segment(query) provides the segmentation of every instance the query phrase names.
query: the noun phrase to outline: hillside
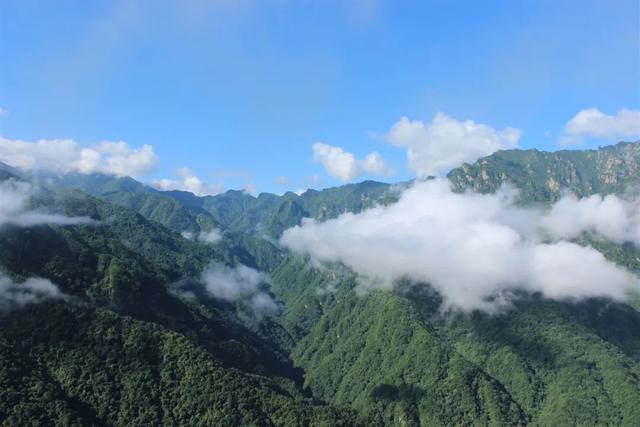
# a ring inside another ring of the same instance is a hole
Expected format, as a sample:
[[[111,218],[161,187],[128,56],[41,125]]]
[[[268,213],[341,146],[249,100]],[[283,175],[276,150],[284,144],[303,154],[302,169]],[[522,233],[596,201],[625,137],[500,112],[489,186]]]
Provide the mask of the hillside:
[[[237,191],[202,198],[186,192],[162,192],[126,177],[72,174],[57,177],[30,201],[31,208],[73,217],[90,217],[94,223],[26,226],[0,223],[0,267],[16,283],[35,276],[52,281],[65,296],[40,303],[5,306],[0,317],[0,419],[4,425],[20,425],[31,419],[41,424],[98,425],[167,424],[238,425],[635,425],[640,417],[640,312],[630,303],[594,298],[579,302],[550,301],[538,295],[523,295],[511,308],[497,314],[441,312],[441,297],[429,287],[402,282],[392,290],[359,291],[359,276],[341,265],[320,265],[282,248],[277,241],[282,231],[309,217],[321,221],[397,201],[398,187],[370,181],[296,195],[250,194]],[[454,169],[448,175],[457,191],[495,192],[505,182],[519,188],[523,204],[550,204],[567,189],[583,196],[599,193],[623,194],[640,184],[640,142],[586,151],[500,151],[473,164]],[[227,266],[245,265],[269,273],[268,291],[282,310],[258,317],[245,300],[229,301],[207,294],[200,274],[214,262]],[[616,244],[584,236],[576,242],[597,248],[609,259],[640,275],[640,249],[631,244]],[[181,233],[206,231],[218,229],[223,238],[212,244],[184,237]],[[4,164],[0,180],[34,179]]]
[[[491,192],[497,190],[503,183],[511,183],[517,187],[526,201],[544,202],[557,200],[563,190],[569,190],[580,196],[584,196],[596,193],[605,194],[620,192],[637,183],[640,175],[640,142],[630,143],[622,142],[615,145],[601,148],[597,150],[568,150],[552,152],[544,152],[536,150],[509,150],[499,151],[470,165],[466,164],[450,172],[447,176],[458,189],[470,188],[479,192]]]
[[[235,255],[213,247],[197,244],[128,210],[73,192],[48,201],[69,215],[90,215],[100,225],[19,227],[3,226],[0,238],[0,264],[17,279],[35,276],[50,279],[67,296],[67,301],[51,302],[5,311],[2,316],[3,369],[0,415],[6,425],[21,424],[28,419],[46,424],[63,422],[76,425],[184,424],[194,422],[206,424],[250,424],[259,422],[287,426],[295,421],[329,426],[347,419],[356,422],[351,413],[315,404],[297,386],[299,375],[279,347],[242,322],[233,306],[206,297],[201,300],[181,299],[171,292],[171,284],[182,277],[194,276],[212,259],[235,263]],[[261,327],[275,329],[278,325],[265,321]]]

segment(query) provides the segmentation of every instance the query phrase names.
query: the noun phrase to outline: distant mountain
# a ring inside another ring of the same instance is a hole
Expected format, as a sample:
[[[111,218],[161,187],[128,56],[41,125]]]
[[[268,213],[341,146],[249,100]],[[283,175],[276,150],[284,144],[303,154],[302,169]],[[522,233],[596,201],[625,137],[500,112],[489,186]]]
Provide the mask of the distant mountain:
[[[640,306],[595,299],[574,303],[554,302],[531,294],[518,300],[514,309],[495,317],[481,312],[443,317],[439,311],[440,297],[432,291],[402,283],[393,291],[357,292],[357,275],[339,266],[319,267],[304,257],[284,251],[275,241],[282,231],[308,217],[322,220],[396,201],[401,187],[370,181],[296,195],[250,194],[238,191],[204,197],[178,191],[162,192],[127,177],[72,174],[42,181],[48,189],[31,202],[34,207],[71,216],[89,216],[98,223],[67,226],[45,225],[30,227],[0,224],[0,268],[16,282],[34,276],[50,279],[68,298],[0,311],[0,420],[3,425],[43,424],[94,425],[546,425],[636,425],[640,411]],[[520,189],[524,203],[550,203],[566,189],[581,195],[624,192],[639,185],[640,143],[635,142],[592,150],[548,153],[531,150],[504,150],[451,171],[448,176],[457,190],[494,191],[507,182]],[[199,274],[213,261],[229,266],[243,264],[269,273],[269,291],[284,309],[279,315],[255,317],[242,302],[228,303],[203,293]],[[605,256],[640,275],[640,250],[635,246],[580,240],[599,249]],[[224,238],[213,245],[184,238],[181,233],[215,229],[220,230]],[[0,179],[30,179],[25,173],[0,164]]]
[[[319,191],[310,189],[301,195],[289,192],[281,196],[265,193],[255,197],[243,191],[231,190],[219,195],[199,197],[191,193],[182,191],[160,191],[127,177],[116,177],[100,174],[69,174],[58,179],[58,185],[67,188],[78,189],[104,200],[138,212],[146,218],[160,223],[176,231],[188,231],[192,232],[209,229],[215,227],[234,232],[261,232],[276,236],[288,227],[298,224],[303,217],[311,217],[321,219],[331,218],[345,212],[357,212],[374,205],[388,195],[390,184],[368,181]]]
[[[552,201],[560,198],[562,190],[569,190],[580,196],[598,193],[605,194],[619,192],[640,181],[640,142],[631,143],[622,142],[613,146],[604,147],[597,150],[569,150],[553,152],[543,152],[536,150],[509,150],[499,151],[470,165],[466,164],[451,171],[447,176],[458,189],[468,188],[480,192],[491,192],[497,190],[503,183],[511,183],[519,189],[524,199],[530,201]]]

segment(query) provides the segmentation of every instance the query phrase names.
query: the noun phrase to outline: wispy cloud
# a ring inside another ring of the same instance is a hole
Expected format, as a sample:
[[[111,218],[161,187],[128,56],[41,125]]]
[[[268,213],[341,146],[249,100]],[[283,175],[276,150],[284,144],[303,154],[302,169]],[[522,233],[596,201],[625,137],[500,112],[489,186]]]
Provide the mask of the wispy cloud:
[[[183,237],[189,240],[196,240],[200,241],[204,243],[212,244],[216,244],[222,240],[222,235],[219,230],[215,228],[209,231],[204,231],[196,233],[185,231],[181,233],[182,237]]]
[[[52,299],[63,299],[67,297],[60,291],[58,287],[48,280],[35,277],[29,278],[22,282],[16,282],[4,273],[0,272],[0,309],[7,309],[23,307],[28,304],[37,303]]]
[[[0,217],[0,225],[7,224],[11,224],[23,227],[28,227],[43,224],[66,225],[95,223],[95,221],[87,217],[71,217],[64,215],[33,210],[28,210],[27,205],[34,193],[34,190],[30,183],[12,180],[5,180],[0,183]]]
[[[224,190],[224,185],[220,183],[209,183],[202,181],[190,168],[179,168],[177,174],[180,178],[179,180],[173,179],[161,179],[152,182],[152,185],[157,188],[164,191],[174,190],[187,191],[199,196],[214,195],[222,193]]]
[[[399,279],[409,279],[417,283],[428,283],[443,296],[445,307],[468,311],[476,309],[494,311],[510,301],[511,295],[518,291],[538,292],[549,298],[571,300],[592,297],[607,297],[617,300],[624,300],[630,290],[640,290],[640,278],[609,261],[595,249],[564,240],[586,232],[607,239],[614,237],[619,241],[635,239],[640,219],[636,212],[619,213],[626,202],[611,199],[563,200],[548,212],[517,207],[517,191],[505,188],[493,195],[453,193],[447,180],[438,179],[416,184],[404,192],[397,203],[370,209],[358,214],[347,213],[326,222],[307,220],[301,225],[285,231],[281,239],[283,245],[295,251],[308,254],[318,262],[339,262],[351,268],[360,275],[364,287],[392,288]],[[575,228],[566,227],[566,219],[572,216],[576,219]],[[608,215],[611,221],[620,221],[616,226],[609,226],[601,219]],[[598,204],[592,218],[582,215]]]
[[[207,269],[203,271],[201,278],[206,287],[206,291],[212,296],[219,299],[231,302],[235,302],[240,301],[246,303],[255,313],[260,315],[276,313],[279,309],[277,304],[270,295],[263,290],[262,286],[269,281],[267,275],[252,268],[243,265],[239,265],[235,267],[230,267],[214,261]]]
[[[274,179],[273,182],[275,185],[283,187],[290,186],[292,183],[290,179],[286,176],[279,176]]]
[[[245,182],[242,187],[245,192],[252,195],[255,195],[257,191],[257,187],[255,183],[251,182]]]

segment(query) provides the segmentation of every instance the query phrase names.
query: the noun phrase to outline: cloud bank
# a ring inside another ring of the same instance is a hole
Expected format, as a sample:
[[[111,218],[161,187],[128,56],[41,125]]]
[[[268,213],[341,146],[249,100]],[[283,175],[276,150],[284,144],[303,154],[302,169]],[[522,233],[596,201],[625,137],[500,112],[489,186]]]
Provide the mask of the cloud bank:
[[[125,142],[111,142],[107,141],[84,148],[72,139],[58,139],[52,140],[42,139],[35,142],[8,139],[0,136],[0,160],[12,166],[31,171],[36,170],[41,170],[61,173],[76,172],[87,174],[97,172],[125,176],[138,176],[148,174],[155,168],[158,158],[151,145],[144,145],[139,148],[132,148]]]
[[[66,225],[95,223],[92,219],[87,217],[70,217],[63,215],[36,211],[27,209],[28,202],[34,193],[32,186],[28,183],[14,180],[5,180],[0,183],[0,225],[7,224],[11,224],[23,227],[33,226],[43,224]]]
[[[363,159],[356,159],[352,153],[346,151],[339,147],[333,146],[319,142],[315,142],[313,148],[314,161],[322,164],[328,174],[333,177],[338,179],[343,182],[348,182],[358,177],[366,174],[382,176],[389,176],[394,173],[377,151],[369,154]]]
[[[283,233],[281,243],[289,249],[310,255],[314,260],[322,262],[339,262],[351,268],[360,275],[363,287],[392,288],[400,278],[429,284],[442,296],[445,309],[495,311],[508,302],[516,291],[539,292],[545,297],[562,300],[574,300],[591,297],[607,297],[617,300],[624,300],[630,291],[640,289],[640,279],[624,269],[607,260],[601,253],[588,246],[584,247],[564,240],[581,232],[593,232],[608,238],[614,235],[623,240],[633,239],[633,230],[637,230],[639,217],[626,210],[623,227],[608,227],[598,219],[625,203],[614,199],[563,200],[548,213],[516,206],[517,192],[507,187],[492,195],[470,193],[460,194],[452,192],[448,180],[437,179],[416,184],[404,192],[397,203],[370,209],[358,214],[347,213],[326,222],[307,220]],[[569,228],[564,221],[578,209],[584,216],[575,228]],[[592,204],[600,206],[592,213],[584,206]]]
[[[583,144],[585,137],[591,137],[599,139],[612,140],[635,139],[640,137],[640,110],[635,110],[621,109],[613,116],[605,114],[600,111],[596,108],[589,108],[579,112],[565,125],[563,137],[559,141],[560,145],[566,146]]]
[[[0,309],[18,308],[33,303],[39,303],[51,299],[62,299],[66,296],[60,291],[58,287],[48,280],[40,278],[30,278],[21,283],[16,282],[0,271]]]
[[[418,177],[422,178],[441,175],[465,162],[470,163],[501,149],[507,149],[516,148],[522,132],[514,128],[506,128],[502,131],[498,131],[487,125],[468,120],[464,121],[459,121],[442,113],[438,113],[429,124],[417,120],[411,121],[407,117],[403,117],[393,125],[386,138],[389,143],[407,149],[408,168]]]
[[[199,177],[195,175],[193,171],[188,168],[181,168],[177,170],[180,180],[168,179],[155,180],[152,184],[153,186],[163,191],[168,191],[175,190],[191,192],[197,196],[203,196],[221,194],[224,190],[224,185],[218,183],[214,184],[210,184],[202,181]]]
[[[261,286],[269,280],[265,274],[254,269],[243,265],[239,265],[233,268],[217,262],[213,262],[207,269],[203,271],[201,278],[206,287],[207,292],[215,298],[230,302],[234,302],[241,301],[247,303],[254,313],[261,314],[276,314],[279,308],[276,302],[272,299],[270,295],[262,290]]]

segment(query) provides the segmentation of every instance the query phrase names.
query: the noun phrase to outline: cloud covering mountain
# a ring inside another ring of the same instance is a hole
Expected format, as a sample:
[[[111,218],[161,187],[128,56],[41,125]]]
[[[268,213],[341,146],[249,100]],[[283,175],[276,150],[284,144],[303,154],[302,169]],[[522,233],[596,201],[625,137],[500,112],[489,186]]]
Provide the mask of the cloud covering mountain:
[[[152,186],[164,191],[177,190],[184,191],[188,191],[198,196],[215,195],[224,192],[224,185],[220,183],[209,183],[202,181],[199,177],[195,175],[193,171],[188,168],[181,168],[176,171],[180,179],[172,179],[166,178],[154,181]]]
[[[565,240],[588,232],[597,238],[637,242],[639,218],[637,201],[628,202],[613,196],[577,200],[568,196],[548,211],[516,206],[517,192],[504,186],[497,194],[453,193],[447,180],[438,179],[416,184],[404,192],[397,203],[373,208],[358,214],[347,213],[326,222],[307,220],[283,233],[281,243],[292,250],[307,254],[320,262],[341,262],[361,275],[362,286],[392,288],[397,280],[404,279],[429,284],[442,295],[445,307],[467,311],[478,309],[492,311],[507,303],[513,293],[519,291],[538,292],[549,298],[564,300],[574,300],[591,297],[607,297],[617,300],[624,300],[631,290],[640,290],[640,278],[609,261],[595,249]],[[616,221],[611,225],[605,218]]]
[[[31,184],[25,182],[10,180],[0,181],[0,201],[0,225],[7,224],[11,224],[23,227],[27,227],[42,224],[68,225],[79,224],[89,224],[94,222],[91,218],[85,217],[71,217],[64,215],[34,210],[28,208],[28,203],[30,199],[34,194],[34,190]]]
[[[0,309],[5,309],[21,307],[31,303],[38,303],[50,299],[60,299],[65,297],[58,287],[48,280],[35,277],[29,278],[22,282],[16,282],[4,273],[0,272]]]
[[[266,274],[244,265],[239,265],[235,267],[230,267],[217,262],[213,262],[202,272],[201,279],[205,283],[206,291],[213,297],[230,302],[242,301],[247,303],[252,310],[257,314],[273,314],[278,311],[278,307],[276,303],[269,294],[262,290],[261,285],[269,280]]]

